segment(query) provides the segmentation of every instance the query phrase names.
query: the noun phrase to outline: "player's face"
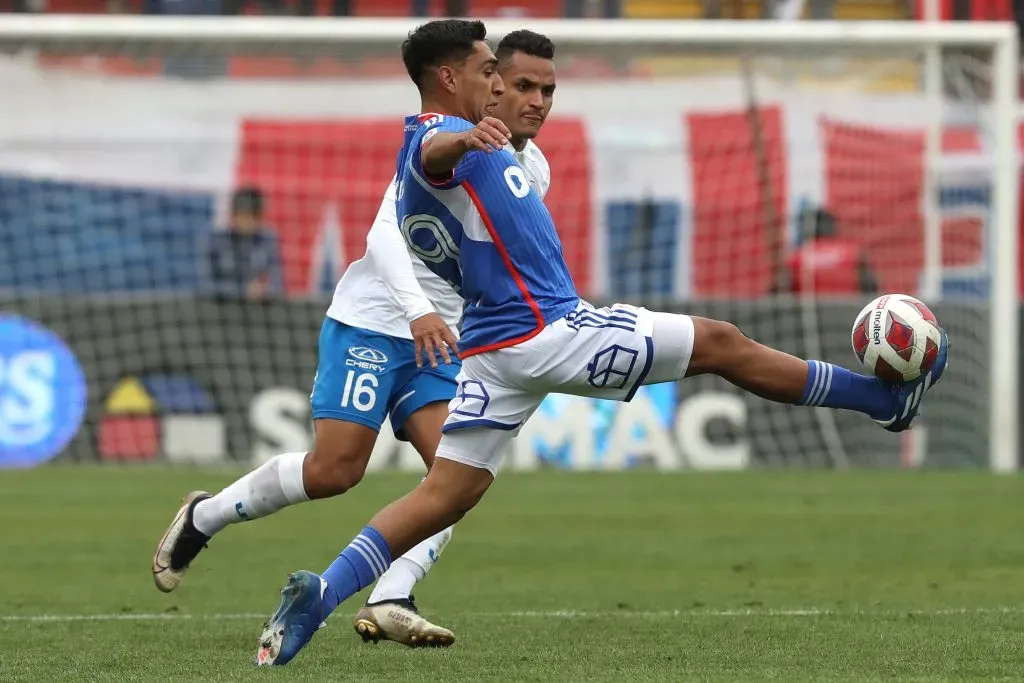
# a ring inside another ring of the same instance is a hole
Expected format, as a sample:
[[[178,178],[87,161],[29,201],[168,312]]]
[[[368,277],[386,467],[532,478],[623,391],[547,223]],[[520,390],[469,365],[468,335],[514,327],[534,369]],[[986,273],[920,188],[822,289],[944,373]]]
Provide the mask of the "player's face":
[[[502,66],[500,74],[505,86],[505,91],[494,114],[507,125],[514,139],[532,139],[538,134],[551,109],[556,86],[555,79],[555,69],[553,61],[515,51]]]
[[[474,53],[468,57],[457,72],[455,94],[458,101],[459,111],[463,112],[466,118],[473,123],[477,123],[487,116],[491,115],[504,91],[502,80],[497,71],[497,61],[489,46],[484,41],[478,41],[475,45]]]

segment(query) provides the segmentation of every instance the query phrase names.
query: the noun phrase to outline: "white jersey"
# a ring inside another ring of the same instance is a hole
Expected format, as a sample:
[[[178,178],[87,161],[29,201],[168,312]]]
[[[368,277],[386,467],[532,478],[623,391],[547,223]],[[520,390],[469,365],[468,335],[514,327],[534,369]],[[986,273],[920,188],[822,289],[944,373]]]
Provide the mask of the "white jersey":
[[[352,263],[338,282],[327,316],[345,324],[400,338],[412,339],[409,322],[435,310],[457,335],[464,302],[449,284],[429,270],[423,262],[408,249],[397,222],[395,179],[391,179],[380,208],[367,236],[367,250],[364,257]],[[550,186],[550,167],[542,152],[532,141],[528,141],[520,153],[509,147],[516,161],[523,168],[530,186],[544,199]]]

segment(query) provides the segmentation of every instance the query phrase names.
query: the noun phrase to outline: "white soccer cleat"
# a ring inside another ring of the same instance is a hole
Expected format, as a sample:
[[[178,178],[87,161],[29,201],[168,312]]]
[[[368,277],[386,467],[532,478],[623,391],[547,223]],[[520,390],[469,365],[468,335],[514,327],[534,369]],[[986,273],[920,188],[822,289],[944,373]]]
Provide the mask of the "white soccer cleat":
[[[158,544],[153,558],[152,569],[154,581],[158,589],[165,593],[173,591],[179,584],[190,563],[204,547],[209,538],[196,530],[191,521],[192,511],[197,503],[211,497],[209,493],[202,491],[193,491],[184,498],[182,504]]]
[[[448,629],[433,624],[420,615],[410,595],[410,599],[389,601],[363,605],[354,619],[354,628],[364,641],[377,643],[381,640],[391,640],[414,648],[421,647],[449,647],[455,642],[454,633]]]

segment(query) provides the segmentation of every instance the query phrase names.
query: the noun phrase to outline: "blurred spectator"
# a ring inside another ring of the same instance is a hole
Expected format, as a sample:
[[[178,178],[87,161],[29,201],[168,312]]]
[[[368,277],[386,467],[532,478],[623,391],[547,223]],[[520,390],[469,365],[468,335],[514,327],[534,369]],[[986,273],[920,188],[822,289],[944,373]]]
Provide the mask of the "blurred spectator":
[[[702,18],[707,19],[722,19],[722,4],[721,0],[702,0]]]
[[[444,14],[448,17],[466,17],[468,11],[467,4],[467,0],[445,0],[444,5]],[[432,4],[430,0],[411,0],[411,5],[412,15],[416,17],[427,17],[430,13],[430,5]]]
[[[0,2],[0,11],[4,12],[25,13],[41,13],[47,11],[46,0],[9,0],[6,2]]]
[[[828,209],[807,209],[800,216],[799,227],[805,240],[788,259],[791,286],[794,293],[806,292],[815,294],[838,295],[876,292],[878,288],[877,279],[868,261],[866,250],[855,240],[841,238],[837,234],[837,218]]]
[[[564,0],[564,14],[566,18],[583,18],[587,17],[618,18],[622,17],[622,0]]]
[[[1024,42],[1024,0],[1013,0],[1012,5],[1012,16],[1017,25],[1020,39],[1023,44]]]
[[[143,13],[148,14],[177,15],[202,15],[221,14],[224,10],[221,0],[143,0],[142,9]]]
[[[804,0],[769,0],[764,4],[769,18],[780,20],[799,20],[803,18],[806,6],[808,10],[810,19],[819,20],[833,19],[834,13],[835,0],[809,0],[809,3]]]
[[[806,10],[810,19],[821,20],[829,20],[834,18],[835,0],[762,0],[760,4],[760,19],[799,20],[803,18]],[[741,19],[746,18],[743,0],[702,0],[703,17],[707,19],[723,19],[723,14],[729,19]]]
[[[281,293],[283,289],[282,270],[276,234],[263,223],[263,194],[258,188],[246,187],[236,191],[232,198],[230,219],[226,230],[214,232],[211,236],[207,255],[209,267],[211,289],[216,296],[229,299],[242,298],[258,301]]]
[[[1020,6],[1020,0],[937,0],[938,19],[943,20],[966,21],[1007,21],[1014,19],[1015,9]],[[919,19],[928,19],[929,0],[913,0],[911,6],[915,16]]]

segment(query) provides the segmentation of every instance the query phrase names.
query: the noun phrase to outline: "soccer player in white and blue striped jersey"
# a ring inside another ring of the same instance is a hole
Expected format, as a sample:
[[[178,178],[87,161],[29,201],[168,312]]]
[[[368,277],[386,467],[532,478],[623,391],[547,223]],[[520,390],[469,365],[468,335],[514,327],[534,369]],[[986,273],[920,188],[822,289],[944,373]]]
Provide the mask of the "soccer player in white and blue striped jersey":
[[[580,299],[566,265],[552,218],[505,147],[510,134],[505,124],[489,115],[504,89],[481,22],[448,20],[428,23],[413,32],[403,46],[403,59],[422,96],[421,114],[407,118],[405,142],[398,158],[398,221],[409,247],[436,274],[450,283],[466,302],[460,344],[461,368],[433,468],[418,487],[377,514],[322,575],[303,570],[291,575],[280,605],[261,635],[257,663],[286,664],[309,642],[318,626],[341,602],[373,582],[399,554],[454,523],[477,504],[494,480],[507,446],[549,392],[629,401],[640,386],[711,373],[769,401],[861,411],[893,432],[909,428],[925,392],[939,380],[946,366],[948,343],[944,332],[933,368],[913,382],[894,386],[822,361],[806,361],[754,342],[729,323],[691,316],[655,312],[625,304],[599,309]]]

